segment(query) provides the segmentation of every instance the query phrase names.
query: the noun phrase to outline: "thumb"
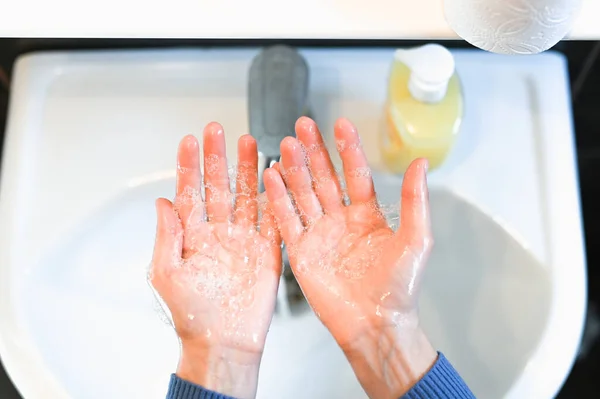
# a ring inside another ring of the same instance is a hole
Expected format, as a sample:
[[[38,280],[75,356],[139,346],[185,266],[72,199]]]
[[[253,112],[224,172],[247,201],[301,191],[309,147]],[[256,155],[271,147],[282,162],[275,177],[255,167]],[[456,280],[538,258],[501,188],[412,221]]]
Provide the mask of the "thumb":
[[[157,276],[164,272],[166,268],[176,265],[181,261],[183,237],[183,229],[180,221],[173,208],[173,204],[167,199],[161,198],[156,201],[157,223],[157,228],[151,270],[152,274],[151,281],[153,284]]]
[[[426,175],[428,167],[428,161],[422,157],[413,161],[409,166],[405,173],[402,187],[401,200],[400,227],[396,234],[400,235],[415,251],[424,251],[431,247],[433,243],[431,228],[429,201],[429,195]]]

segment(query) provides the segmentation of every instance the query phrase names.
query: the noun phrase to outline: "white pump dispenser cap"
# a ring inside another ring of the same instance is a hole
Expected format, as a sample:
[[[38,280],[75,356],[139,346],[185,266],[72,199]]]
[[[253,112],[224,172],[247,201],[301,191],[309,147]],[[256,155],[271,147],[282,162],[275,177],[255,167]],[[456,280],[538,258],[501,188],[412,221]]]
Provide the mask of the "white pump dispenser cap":
[[[411,49],[398,49],[395,53],[395,59],[404,64],[412,71],[409,80],[409,90],[414,99],[419,101],[429,103],[436,103],[442,100],[445,96],[447,91],[448,83],[455,71],[455,63],[454,58],[450,51],[441,45],[433,44],[428,44],[423,46]]]

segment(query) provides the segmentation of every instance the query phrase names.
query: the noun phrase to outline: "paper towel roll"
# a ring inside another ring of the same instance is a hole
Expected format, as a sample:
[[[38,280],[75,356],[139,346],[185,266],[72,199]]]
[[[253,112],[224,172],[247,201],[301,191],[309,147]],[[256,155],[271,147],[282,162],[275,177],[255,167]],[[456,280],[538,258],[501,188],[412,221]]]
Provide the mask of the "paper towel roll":
[[[504,54],[535,54],[549,49],[568,34],[578,13],[581,6],[581,0],[444,0],[444,8],[447,21],[451,27],[457,34],[470,43],[482,49],[492,52]]]

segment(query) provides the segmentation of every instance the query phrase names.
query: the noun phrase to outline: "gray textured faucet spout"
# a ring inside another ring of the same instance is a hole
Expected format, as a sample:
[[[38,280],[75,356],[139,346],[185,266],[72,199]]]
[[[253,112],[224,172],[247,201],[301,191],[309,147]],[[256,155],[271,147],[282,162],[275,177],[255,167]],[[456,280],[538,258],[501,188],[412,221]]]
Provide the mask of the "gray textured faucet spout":
[[[256,138],[258,150],[262,154],[263,164],[259,166],[259,172],[260,192],[264,191],[263,173],[266,168],[271,166],[280,159],[280,143],[287,136],[295,136],[295,122],[308,111],[307,103],[309,82],[309,70],[306,61],[296,50],[287,46],[277,45],[263,49],[253,60],[249,71],[248,82],[248,109],[250,133]],[[284,246],[282,246],[284,266],[282,277],[283,287],[280,282],[278,297],[285,297],[282,304],[278,298],[277,309],[282,314],[294,314],[300,309],[307,309],[308,307],[300,288],[292,273]]]
[[[280,159],[280,143],[285,137],[294,135],[294,128],[296,120],[307,112],[307,106],[309,79],[309,70],[306,61],[296,50],[288,46],[280,45],[264,48],[253,60],[249,71],[248,82],[248,111],[250,132],[256,139],[259,152],[263,155],[264,161],[263,165],[259,165],[260,191],[264,190],[262,182],[262,171]]]

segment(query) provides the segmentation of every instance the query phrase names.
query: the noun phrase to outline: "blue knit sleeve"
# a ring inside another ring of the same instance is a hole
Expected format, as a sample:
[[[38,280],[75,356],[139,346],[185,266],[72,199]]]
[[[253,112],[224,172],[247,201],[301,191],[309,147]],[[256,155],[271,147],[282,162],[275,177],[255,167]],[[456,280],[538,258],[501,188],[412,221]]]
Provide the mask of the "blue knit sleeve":
[[[400,399],[475,399],[475,397],[461,377],[442,353],[439,353],[437,361],[427,374]]]
[[[442,353],[439,353],[437,361],[428,373],[408,392],[400,399],[474,399],[476,398],[459,375]],[[181,379],[174,374],[172,374],[166,399],[236,399],[218,393]]]
[[[184,380],[172,373],[166,398],[167,399],[236,399],[229,396],[220,394]]]

